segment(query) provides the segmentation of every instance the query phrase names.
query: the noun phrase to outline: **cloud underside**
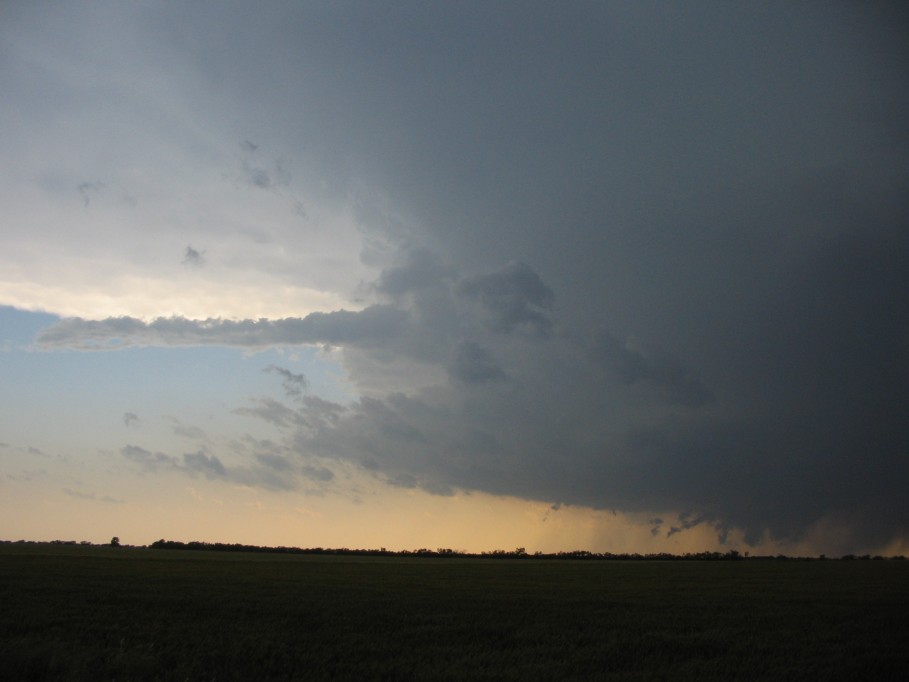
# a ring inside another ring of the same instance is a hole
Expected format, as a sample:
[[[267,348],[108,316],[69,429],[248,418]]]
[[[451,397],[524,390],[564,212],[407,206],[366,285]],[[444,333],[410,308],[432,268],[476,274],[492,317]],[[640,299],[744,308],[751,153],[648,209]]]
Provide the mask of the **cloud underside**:
[[[387,306],[373,306],[363,311],[316,312],[302,318],[287,318],[279,320],[226,320],[220,319],[192,320],[181,317],[159,318],[149,322],[126,316],[99,320],[68,318],[41,333],[37,341],[43,348],[72,348],[82,350],[111,350],[135,346],[187,346],[210,345],[245,347],[251,349],[285,345],[374,345],[399,334],[406,317],[406,312]]]
[[[626,338],[603,326],[580,333],[559,322],[555,294],[528,265],[513,262],[486,274],[459,275],[453,267],[439,267],[431,277],[422,264],[431,254],[407,252],[376,281],[375,294],[382,301],[362,310],[314,314],[298,319],[243,321],[164,319],[65,320],[43,332],[38,342],[46,348],[110,349],[133,345],[213,344],[257,348],[269,345],[315,344],[336,346],[364,396],[344,406],[308,394],[306,378],[274,365],[264,368],[283,384],[286,401],[258,397],[236,412],[269,423],[281,433],[281,456],[258,455],[253,469],[227,471],[215,457],[201,452],[177,460],[135,451],[130,457],[143,464],[290,490],[303,480],[330,481],[332,461],[352,463],[389,484],[445,494],[461,489],[629,511],[682,512],[682,525],[666,528],[668,535],[704,522],[714,525],[722,539],[730,528],[741,528],[753,544],[765,537],[794,540],[824,518],[836,518],[853,528],[852,542],[884,542],[906,531],[909,509],[901,482],[906,480],[904,405],[907,385],[906,304],[894,295],[909,270],[905,240],[873,237],[832,249],[812,280],[799,271],[802,286],[816,289],[810,310],[819,317],[815,325],[804,325],[805,308],[785,298],[753,307],[753,315],[773,319],[735,351],[754,355],[746,366],[694,367],[663,343]],[[401,375],[401,390],[368,390],[377,368]],[[845,291],[866,301],[864,306],[840,316],[835,301]],[[871,253],[878,267],[873,275],[859,266]],[[406,383],[412,374],[434,378],[419,385]],[[308,458],[315,452],[328,464],[313,464]]]

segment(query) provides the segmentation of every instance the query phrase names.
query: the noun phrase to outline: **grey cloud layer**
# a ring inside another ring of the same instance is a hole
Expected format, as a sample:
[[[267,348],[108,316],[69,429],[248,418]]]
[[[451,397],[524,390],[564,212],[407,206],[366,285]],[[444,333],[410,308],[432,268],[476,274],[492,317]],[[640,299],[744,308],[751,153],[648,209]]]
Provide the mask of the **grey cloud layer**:
[[[219,11],[214,31],[210,6],[181,7],[177,32],[173,7],[151,4],[145,17],[156,27],[149,41],[218,93],[204,109],[213,122],[230,102],[244,138],[295,154],[294,178],[309,179],[340,204],[354,202],[365,239],[406,245],[368,288],[371,307],[283,320],[65,320],[41,334],[42,347],[106,349],[128,345],[213,343],[249,347],[300,343],[340,346],[349,371],[365,395],[351,405],[334,405],[287,383],[288,403],[260,397],[241,410],[279,428],[287,451],[355,461],[391,483],[445,493],[456,487],[643,512],[687,512],[679,526],[655,523],[664,533],[702,523],[791,539],[828,516],[854,529],[844,546],[871,546],[909,533],[909,419],[909,139],[908,14],[895,3],[835,3],[818,6],[782,3],[703,3],[353,3]],[[255,159],[256,143],[242,144],[241,179],[257,191],[281,189],[283,166]],[[386,203],[367,201],[361,187],[374,188]],[[375,264],[388,255],[364,249],[363,259]],[[279,474],[282,461],[266,459],[259,464]],[[93,201],[98,188],[86,183],[82,200]]]
[[[211,319],[202,321],[190,320],[181,317],[159,318],[149,323],[130,317],[110,318],[103,320],[66,319],[42,332],[38,338],[38,344],[45,348],[77,348],[85,350],[110,350],[129,346],[162,345],[184,346],[193,345],[223,345],[255,348],[276,345],[323,344],[352,345],[372,345],[399,334],[406,320],[406,312],[388,306],[374,305],[362,311],[338,311],[327,313],[317,312],[302,318],[290,318],[279,320],[233,320]]]

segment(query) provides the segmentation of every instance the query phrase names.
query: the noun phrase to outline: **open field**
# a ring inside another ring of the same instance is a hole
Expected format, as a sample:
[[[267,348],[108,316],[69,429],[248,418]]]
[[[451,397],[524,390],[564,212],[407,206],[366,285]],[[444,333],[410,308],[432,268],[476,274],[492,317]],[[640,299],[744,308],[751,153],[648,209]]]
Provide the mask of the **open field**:
[[[315,556],[168,551],[147,549],[38,545],[0,545],[0,670],[4,679],[231,680],[270,679],[604,679],[627,680],[670,679],[909,679],[909,561],[727,561],[709,562],[557,561]]]

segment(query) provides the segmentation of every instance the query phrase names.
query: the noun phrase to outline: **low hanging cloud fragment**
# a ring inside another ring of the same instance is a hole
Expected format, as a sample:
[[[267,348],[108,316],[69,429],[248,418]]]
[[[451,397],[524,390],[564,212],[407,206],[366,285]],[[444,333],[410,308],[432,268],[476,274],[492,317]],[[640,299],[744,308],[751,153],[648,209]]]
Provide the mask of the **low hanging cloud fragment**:
[[[679,514],[679,525],[670,527],[666,534],[666,537],[671,537],[676,534],[689,529],[694,528],[704,523],[708,523],[713,520],[708,515],[695,513],[690,511]]]

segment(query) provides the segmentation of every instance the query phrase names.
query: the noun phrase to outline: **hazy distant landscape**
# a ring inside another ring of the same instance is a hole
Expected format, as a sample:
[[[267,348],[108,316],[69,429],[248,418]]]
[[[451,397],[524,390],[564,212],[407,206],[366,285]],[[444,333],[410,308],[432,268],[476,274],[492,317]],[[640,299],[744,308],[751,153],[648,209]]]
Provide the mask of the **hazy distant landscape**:
[[[6,679],[38,680],[57,679],[585,679],[902,679],[909,670],[909,562],[898,560],[653,560],[589,561],[582,555],[560,561],[508,552],[482,557],[405,554],[368,555],[261,551],[215,551],[199,542],[194,551],[164,551],[160,548],[9,542],[0,545],[0,666]]]

